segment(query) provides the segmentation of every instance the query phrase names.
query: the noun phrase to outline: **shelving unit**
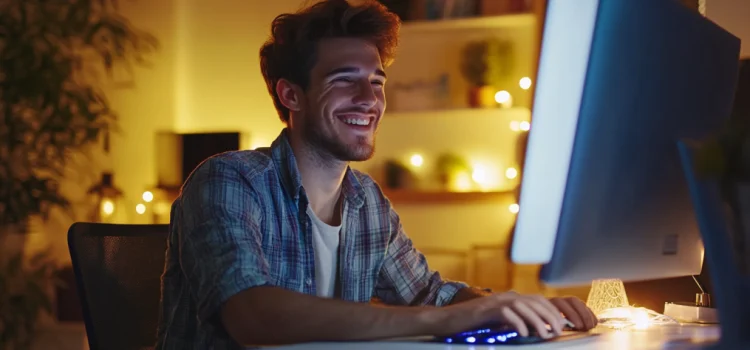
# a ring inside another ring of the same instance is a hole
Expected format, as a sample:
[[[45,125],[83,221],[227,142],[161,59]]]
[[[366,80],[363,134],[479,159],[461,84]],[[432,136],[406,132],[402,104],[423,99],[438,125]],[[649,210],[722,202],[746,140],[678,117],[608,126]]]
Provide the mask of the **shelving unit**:
[[[449,192],[427,191],[405,190],[383,189],[384,193],[393,203],[414,204],[447,203],[490,201],[499,201],[508,198],[513,198],[515,191],[499,191],[477,192]]]
[[[406,190],[394,189],[385,189],[384,187],[383,192],[393,203],[419,203],[423,204],[430,203],[455,203],[459,202],[496,201],[513,197],[515,192],[511,190],[505,191],[493,191],[481,192],[477,191],[465,192],[429,191]],[[171,203],[175,200],[180,193],[180,188],[176,187],[170,187],[168,188],[159,188],[154,190],[162,192],[163,197],[160,198]]]
[[[507,28],[528,26],[532,26],[536,24],[536,16],[532,13],[521,13],[517,14],[512,14],[497,16],[488,16],[465,18],[446,19],[438,20],[425,20],[406,22],[402,23],[401,34],[411,34],[421,32],[430,32],[450,30],[475,29],[486,29]]]
[[[528,119],[529,112],[527,108],[519,107],[511,108],[460,108],[446,109],[426,110],[404,111],[396,111],[392,112],[386,111],[385,117],[390,118],[432,118],[455,117],[476,117],[481,118],[486,117],[501,118],[505,117],[512,118],[516,118],[520,117],[524,120]]]

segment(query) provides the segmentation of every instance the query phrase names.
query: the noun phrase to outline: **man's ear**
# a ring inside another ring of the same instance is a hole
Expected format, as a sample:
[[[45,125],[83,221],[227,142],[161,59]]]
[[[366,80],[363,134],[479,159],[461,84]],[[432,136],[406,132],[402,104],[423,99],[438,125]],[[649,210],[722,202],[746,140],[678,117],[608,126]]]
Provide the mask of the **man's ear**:
[[[276,93],[279,97],[280,101],[285,107],[291,111],[299,111],[302,107],[303,98],[303,94],[302,90],[298,85],[291,82],[287,80],[282,78],[276,84]]]

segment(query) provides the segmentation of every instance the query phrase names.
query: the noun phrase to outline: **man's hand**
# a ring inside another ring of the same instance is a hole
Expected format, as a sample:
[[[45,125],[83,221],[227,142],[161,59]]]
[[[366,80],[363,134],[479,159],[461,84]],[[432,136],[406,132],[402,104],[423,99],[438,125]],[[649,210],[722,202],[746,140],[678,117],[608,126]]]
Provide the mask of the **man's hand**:
[[[580,299],[573,297],[564,297],[560,298],[554,298],[550,299],[551,303],[570,321],[572,322],[576,330],[586,331],[596,327],[598,322],[597,318],[594,314]]]
[[[534,295],[520,295],[514,292],[508,292],[477,298],[436,310],[437,312],[444,311],[442,320],[437,323],[444,325],[438,331],[438,335],[449,335],[494,324],[504,324],[515,328],[521,336],[528,336],[531,330],[535,330],[537,334],[545,338],[561,334],[565,324],[563,316],[567,318],[575,325],[577,330],[587,330],[593,328],[596,324],[596,318],[583,302],[575,298],[562,298],[548,299],[542,296]],[[547,325],[552,329],[549,331]]]

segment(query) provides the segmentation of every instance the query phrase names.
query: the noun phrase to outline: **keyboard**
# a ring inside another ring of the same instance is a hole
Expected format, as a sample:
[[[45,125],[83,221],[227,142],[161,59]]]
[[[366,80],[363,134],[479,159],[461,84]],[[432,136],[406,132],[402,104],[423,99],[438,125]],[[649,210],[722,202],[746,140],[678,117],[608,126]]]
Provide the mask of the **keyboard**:
[[[437,337],[432,340],[435,342],[454,344],[483,345],[523,345],[554,341],[564,341],[578,339],[588,337],[593,335],[593,333],[567,330],[564,330],[561,335],[546,339],[538,335],[536,331],[532,330],[529,336],[521,336],[515,329],[505,326],[499,327],[490,327],[464,332],[454,335],[443,337]]]
[[[469,331],[446,337],[437,337],[436,341],[441,343],[456,344],[487,345],[518,345],[540,343],[548,340],[532,333],[528,337],[520,336],[516,330],[510,328],[502,327],[500,328],[486,328]]]

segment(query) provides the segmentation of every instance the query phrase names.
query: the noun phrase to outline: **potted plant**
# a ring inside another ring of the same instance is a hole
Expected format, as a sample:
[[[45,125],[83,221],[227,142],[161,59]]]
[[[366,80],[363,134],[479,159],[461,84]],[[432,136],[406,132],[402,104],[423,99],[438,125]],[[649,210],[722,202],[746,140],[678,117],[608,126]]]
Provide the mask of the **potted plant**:
[[[511,43],[494,38],[472,42],[465,45],[462,51],[462,56],[460,69],[463,76],[470,86],[468,92],[468,105],[473,108],[478,107],[488,107],[495,106],[494,95],[498,89],[500,84],[512,71],[512,58],[513,52]]]
[[[38,291],[48,290],[50,264],[41,257],[31,259],[23,256],[24,236],[32,219],[46,219],[53,209],[71,209],[70,201],[58,187],[71,155],[81,152],[98,142],[108,143],[108,133],[115,127],[116,113],[111,108],[101,87],[101,79],[112,73],[115,66],[145,63],[143,55],[152,52],[158,44],[154,37],[135,28],[118,12],[117,0],[83,0],[49,1],[7,0],[0,3],[0,94],[0,310],[0,348],[22,349],[28,346],[40,310],[52,304],[47,295]]]

